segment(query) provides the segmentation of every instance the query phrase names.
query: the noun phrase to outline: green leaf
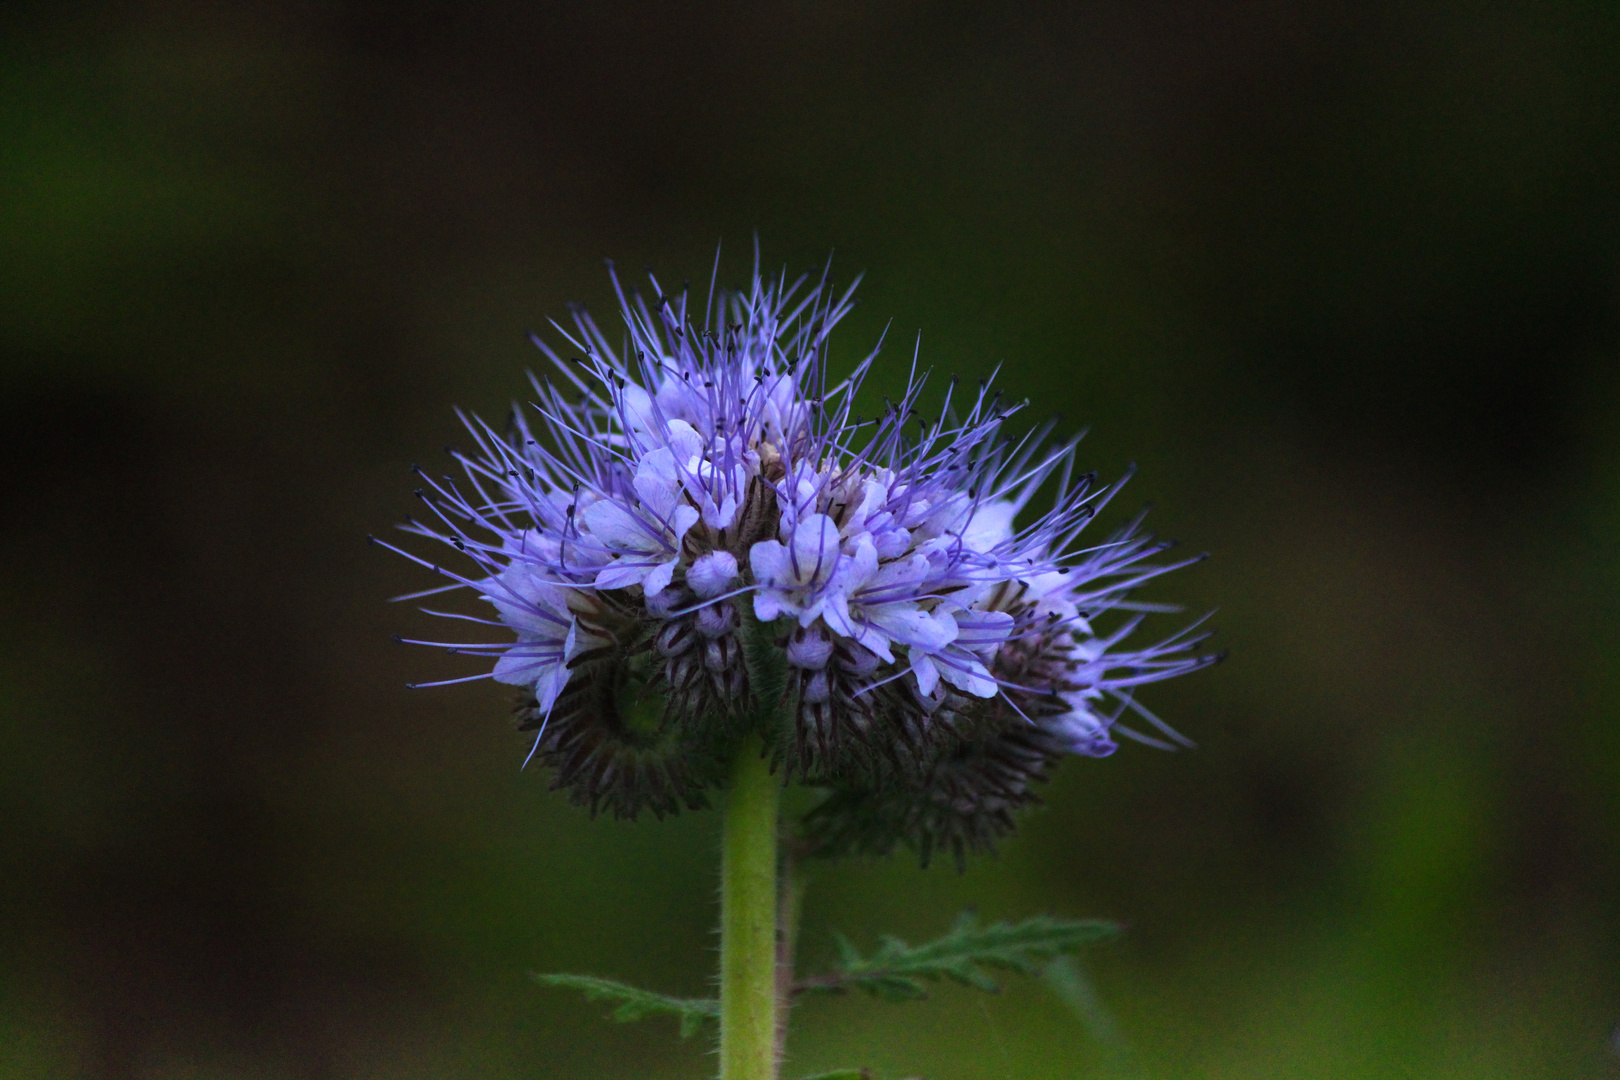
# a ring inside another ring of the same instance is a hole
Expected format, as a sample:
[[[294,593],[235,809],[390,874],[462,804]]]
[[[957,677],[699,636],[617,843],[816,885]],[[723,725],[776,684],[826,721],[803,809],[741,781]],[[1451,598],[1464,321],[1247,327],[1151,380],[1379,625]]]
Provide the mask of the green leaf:
[[[1118,935],[1118,925],[1100,920],[1064,920],[1040,915],[1017,923],[999,922],[983,927],[971,911],[961,914],[947,935],[915,947],[896,937],[885,936],[871,956],[862,956],[857,948],[841,936],[834,936],[839,955],[835,972],[803,980],[795,986],[798,991],[841,992],[854,986],[891,1002],[927,997],[925,982],[947,979],[991,993],[999,992],[999,984],[989,975],[989,969],[1036,975],[1055,958]]]
[[[654,1015],[666,1014],[678,1016],[681,1037],[686,1038],[696,1033],[705,1020],[718,1020],[720,1003],[712,999],[673,998],[600,977],[571,974],[531,974],[532,978],[542,985],[581,990],[589,1001],[605,1000],[617,1003],[611,1014],[612,1019],[620,1023],[638,1021]]]
[[[800,1080],[871,1080],[870,1070],[864,1069],[839,1069],[802,1078]]]

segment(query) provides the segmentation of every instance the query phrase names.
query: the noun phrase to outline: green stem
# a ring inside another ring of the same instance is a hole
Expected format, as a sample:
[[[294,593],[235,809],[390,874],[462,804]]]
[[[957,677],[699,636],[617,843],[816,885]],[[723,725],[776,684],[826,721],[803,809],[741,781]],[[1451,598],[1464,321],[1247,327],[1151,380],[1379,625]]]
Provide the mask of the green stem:
[[[775,1058],[779,1063],[784,1061],[789,1017],[794,998],[796,945],[806,881],[800,866],[802,855],[796,843],[791,840],[784,845],[781,861],[777,928],[776,982],[777,1008]]]
[[[746,737],[734,762],[724,816],[722,850],[720,1002],[720,1080],[774,1080],[776,1071],[777,847],[779,784],[771,772],[759,735]]]

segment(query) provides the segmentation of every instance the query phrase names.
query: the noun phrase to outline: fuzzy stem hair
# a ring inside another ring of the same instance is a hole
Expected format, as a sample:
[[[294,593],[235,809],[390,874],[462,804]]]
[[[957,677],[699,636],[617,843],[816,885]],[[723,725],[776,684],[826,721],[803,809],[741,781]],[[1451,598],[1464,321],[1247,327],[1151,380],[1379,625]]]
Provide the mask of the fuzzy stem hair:
[[[777,837],[780,788],[758,735],[746,737],[734,762],[724,816],[722,848],[720,996],[720,1080],[775,1080],[777,1036]]]

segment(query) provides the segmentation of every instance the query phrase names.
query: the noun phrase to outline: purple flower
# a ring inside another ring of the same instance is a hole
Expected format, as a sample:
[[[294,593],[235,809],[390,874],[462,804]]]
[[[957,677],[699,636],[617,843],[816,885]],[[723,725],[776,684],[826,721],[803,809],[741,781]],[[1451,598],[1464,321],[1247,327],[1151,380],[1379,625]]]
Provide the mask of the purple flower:
[[[1138,687],[1206,664],[1190,631],[1135,647],[1126,642],[1149,609],[1129,599],[1134,589],[1179,564],[1152,561],[1166,548],[1131,524],[1098,546],[1081,545],[1080,532],[1119,489],[1073,476],[1074,441],[1048,446],[1044,428],[1011,443],[1000,432],[1013,412],[986,384],[965,395],[953,380],[934,411],[924,412],[927,378],[914,371],[905,392],[873,421],[853,412],[874,351],[840,382],[828,379],[826,339],[851,302],[822,283],[756,276],[747,291],[711,297],[700,318],[681,295],[619,293],[627,337],[619,348],[579,309],[558,350],[536,340],[554,368],[531,411],[515,412],[507,434],[468,418],[475,449],[456,455],[465,479],[423,478],[433,521],[408,523],[406,531],[450,544],[472,564],[463,572],[408,554],[448,580],[437,592],[468,587],[492,606],[494,618],[455,615],[510,632],[516,640],[448,646],[495,662],[479,675],[523,687],[522,715],[538,732],[536,750],[580,800],[626,813],[696,804],[716,775],[706,762],[751,725],[759,725],[791,772],[852,793],[876,782],[923,797],[940,762],[974,739],[1037,740],[1042,753],[1111,753],[1116,732],[1163,745],[1163,740],[1120,723],[1131,713],[1174,742],[1178,737],[1135,700]],[[789,684],[782,703],[754,701],[744,639],[752,634],[784,650]],[[1052,492],[1048,510],[1029,511],[1038,491]],[[1125,616],[1105,631],[1095,627],[1115,611]]]

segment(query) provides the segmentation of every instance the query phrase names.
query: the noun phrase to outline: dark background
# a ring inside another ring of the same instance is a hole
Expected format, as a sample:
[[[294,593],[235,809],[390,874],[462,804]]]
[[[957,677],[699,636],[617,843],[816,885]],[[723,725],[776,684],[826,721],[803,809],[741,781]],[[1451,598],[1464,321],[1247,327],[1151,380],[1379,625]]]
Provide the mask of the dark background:
[[[806,951],[825,956],[829,932],[933,934],[968,902],[990,916],[1101,915],[1129,922],[1129,936],[1086,961],[1144,1075],[1187,1078],[1616,1076],[1610,1033],[1620,1014],[1619,726],[1620,328],[1620,9],[1610,4],[1162,2],[1076,4],[149,4],[10,7],[0,35],[0,1076],[35,1078],[704,1077],[713,1060],[662,1022],[615,1028],[595,1006],[526,983],[529,969],[589,970],[698,995],[714,964],[716,821],[592,823],[520,763],[504,690],[484,684],[412,693],[404,682],[462,673],[451,659],[389,642],[426,620],[385,597],[427,584],[407,563],[363,543],[411,510],[412,461],[439,467],[458,404],[498,416],[538,358],[523,336],[580,298],[610,316],[602,257],[705,283],[718,240],[724,281],[744,278],[756,229],[767,265],[870,273],[834,353],[848,364],[890,321],[896,366],[921,328],[924,362],[973,377],[1002,362],[1006,389],[1091,430],[1081,456],[1107,473],[1142,464],[1116,514],[1153,500],[1158,528],[1216,556],[1159,590],[1217,615],[1230,662],[1147,695],[1200,749],[1072,761],[1002,857],[969,868],[849,864],[821,873],[808,899]],[[948,988],[924,1005],[818,1001],[798,1012],[791,1076],[857,1062],[947,1080],[1104,1076],[1112,1059],[1039,982],[986,1001]]]

